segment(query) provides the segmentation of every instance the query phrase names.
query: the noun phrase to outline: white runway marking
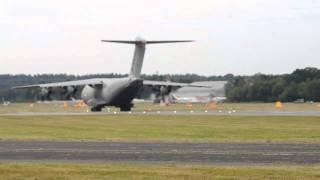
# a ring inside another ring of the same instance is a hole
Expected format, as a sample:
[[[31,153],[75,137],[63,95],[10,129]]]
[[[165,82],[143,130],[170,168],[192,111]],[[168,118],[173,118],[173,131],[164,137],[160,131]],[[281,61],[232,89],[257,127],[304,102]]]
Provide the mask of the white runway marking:
[[[0,116],[70,116],[87,115],[91,116],[98,115],[122,115],[126,114],[133,115],[189,115],[194,116],[192,115],[223,116],[320,116],[320,111],[295,111],[241,111],[198,111],[192,110],[190,111],[147,111],[149,112],[144,111],[116,112],[118,111],[110,112],[79,112],[81,113],[73,112],[37,112],[15,113],[8,113],[0,114]]]

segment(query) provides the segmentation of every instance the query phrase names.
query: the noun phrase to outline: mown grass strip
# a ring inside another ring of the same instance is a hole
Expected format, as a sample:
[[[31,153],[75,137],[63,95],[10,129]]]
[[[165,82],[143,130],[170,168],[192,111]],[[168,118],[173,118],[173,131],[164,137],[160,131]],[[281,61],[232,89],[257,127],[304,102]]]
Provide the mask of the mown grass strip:
[[[124,141],[162,141],[191,142],[212,141],[235,142],[295,142],[320,143],[320,117],[264,117],[222,116],[160,116],[152,115],[148,116],[142,115],[107,115],[105,116],[18,116],[4,117],[0,117],[0,138],[3,140],[70,140],[107,141],[111,140]]]
[[[81,179],[159,179],[320,179],[320,167],[318,166],[303,167],[293,166],[259,167],[218,167],[202,166],[180,165],[147,165],[113,164],[68,164],[46,163],[0,163],[0,179]]]

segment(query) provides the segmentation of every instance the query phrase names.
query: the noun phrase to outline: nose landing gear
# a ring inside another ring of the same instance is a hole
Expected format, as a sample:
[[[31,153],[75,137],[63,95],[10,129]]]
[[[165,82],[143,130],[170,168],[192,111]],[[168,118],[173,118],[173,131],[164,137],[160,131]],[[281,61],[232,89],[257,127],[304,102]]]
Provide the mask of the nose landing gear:
[[[120,107],[120,111],[124,112],[131,111],[131,109],[133,106],[133,104],[124,104],[126,105],[121,105]]]

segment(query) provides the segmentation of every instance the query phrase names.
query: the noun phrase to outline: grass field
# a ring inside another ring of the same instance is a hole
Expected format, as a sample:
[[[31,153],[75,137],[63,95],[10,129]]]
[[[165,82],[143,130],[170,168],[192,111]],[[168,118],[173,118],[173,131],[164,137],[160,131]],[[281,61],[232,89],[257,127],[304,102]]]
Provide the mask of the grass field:
[[[100,116],[0,116],[0,138],[3,140],[72,140],[107,141],[111,140],[120,141],[159,141],[190,142],[212,141],[233,142],[295,142],[320,143],[320,117],[259,117],[227,116],[182,116],[130,115],[102,115]]]
[[[275,103],[229,103],[217,104],[214,109],[208,104],[172,104],[169,106],[161,106],[157,104],[147,103],[137,103],[133,109],[133,111],[172,111],[177,110],[179,111],[184,110],[188,110],[201,111],[207,110],[220,111],[218,110],[227,111],[231,110],[246,111],[254,110],[265,111],[320,111],[320,103],[302,103],[304,104],[287,103],[283,104],[283,108],[279,109],[275,108]],[[15,103],[8,106],[0,106],[0,114],[6,113],[27,112],[86,112],[90,109],[86,106],[82,107],[75,107],[75,104],[67,103],[68,107],[64,107],[63,101],[58,103]],[[119,108],[105,108],[104,111],[119,111]]]
[[[222,116],[169,116],[116,114],[118,115],[109,115],[59,116],[0,116],[0,140],[24,140],[83,141],[159,141],[182,142],[274,142],[311,143],[320,143],[320,117],[278,117],[272,116],[268,117]],[[80,164],[58,163],[0,163],[0,179],[132,179],[291,179],[320,179],[320,166],[267,166],[261,167],[257,166],[245,167],[241,166],[233,167],[221,167],[186,165],[175,165],[109,164]],[[233,110],[288,111],[311,111],[320,110],[319,104],[284,104],[283,109],[275,109],[274,104],[263,104],[249,103],[247,104],[219,104],[214,111],[220,110],[225,111]],[[0,107],[0,114],[20,112],[86,112],[88,107],[78,108],[69,105],[66,109],[61,102],[54,104],[34,104],[32,108],[29,104],[15,104]],[[191,107],[184,104],[177,104],[167,107],[144,103],[136,105],[134,111],[155,111],[192,110],[197,111],[210,110],[207,104],[195,104]],[[110,111],[118,111],[118,109],[111,108]]]
[[[288,179],[292,180],[309,179],[320,179],[320,167],[316,166],[310,167],[296,167],[292,166],[288,167],[284,166],[274,167],[215,167],[197,166],[175,165],[134,165],[112,164],[82,164],[78,165],[74,164],[47,164],[25,163],[21,163],[17,164],[0,164],[0,179],[76,179],[80,180],[85,179],[163,179],[243,179]]]

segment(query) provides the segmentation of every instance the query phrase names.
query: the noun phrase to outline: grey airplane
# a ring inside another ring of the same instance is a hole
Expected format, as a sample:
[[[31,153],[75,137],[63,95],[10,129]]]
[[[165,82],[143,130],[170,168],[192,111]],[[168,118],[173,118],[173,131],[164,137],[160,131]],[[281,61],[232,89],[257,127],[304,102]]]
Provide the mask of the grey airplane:
[[[141,73],[146,47],[146,45],[152,44],[171,43],[193,42],[189,40],[175,41],[147,41],[141,38],[137,38],[133,41],[113,40],[102,40],[102,42],[131,44],[135,46],[135,50],[131,67],[128,77],[120,78],[101,78],[81,80],[61,82],[44,84],[39,84],[15,87],[13,89],[39,88],[41,94],[47,94],[53,91],[54,88],[60,88],[64,89],[68,92],[74,92],[78,88],[82,88],[81,98],[91,109],[91,111],[96,112],[100,111],[106,106],[112,106],[119,107],[121,111],[130,111],[133,106],[132,100],[135,98],[141,88],[144,86],[160,87],[161,91],[166,91],[167,93],[170,89],[189,86],[192,87],[206,87],[196,85],[181,83],[170,82],[154,81],[143,80],[141,77]]]

